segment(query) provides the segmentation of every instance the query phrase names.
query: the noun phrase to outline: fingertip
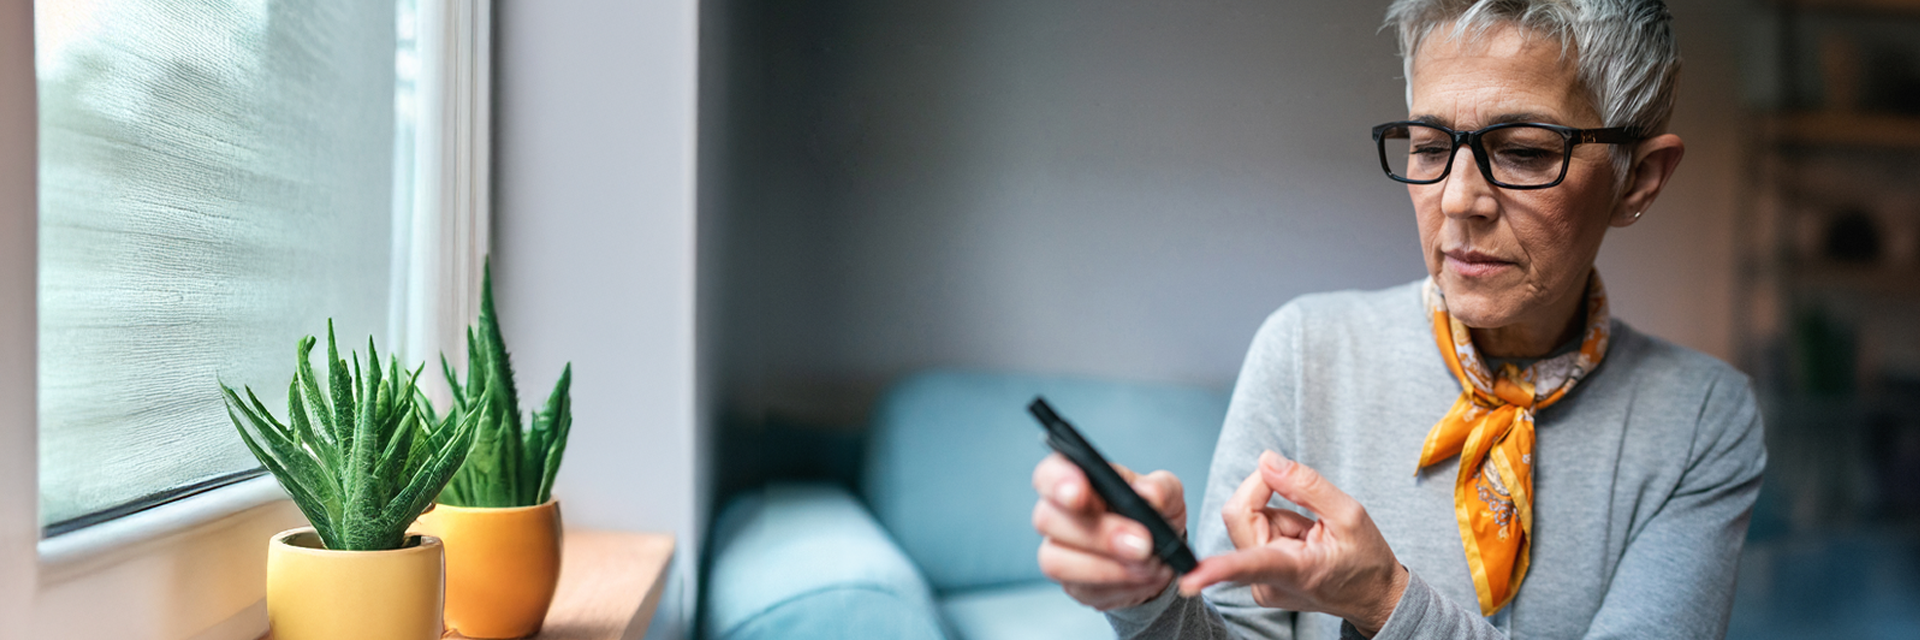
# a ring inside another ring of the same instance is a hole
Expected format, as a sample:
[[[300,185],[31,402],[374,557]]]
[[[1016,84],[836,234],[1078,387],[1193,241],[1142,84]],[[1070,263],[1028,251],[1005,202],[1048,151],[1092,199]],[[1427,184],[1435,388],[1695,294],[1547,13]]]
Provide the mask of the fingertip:
[[[1198,569],[1180,577],[1178,581],[1178,590],[1181,597],[1191,598],[1200,595],[1205,587],[1209,586],[1216,581],[1205,578],[1201,575]]]
[[[1144,560],[1151,556],[1151,545],[1147,538],[1131,530],[1124,530],[1114,536],[1112,544],[1114,551],[1123,557],[1135,560]]]
[[[1081,499],[1085,492],[1081,483],[1073,479],[1069,478],[1062,480],[1056,484],[1053,493],[1053,498],[1056,503],[1070,510],[1077,510],[1081,508]]]
[[[1292,461],[1274,451],[1268,450],[1261,453],[1260,462],[1263,471],[1276,475],[1285,475],[1292,465]]]
[[[1192,597],[1200,593],[1203,589],[1224,579],[1224,571],[1220,557],[1202,559],[1191,571],[1179,577],[1180,593],[1186,597]]]
[[[1151,480],[1150,476],[1142,476],[1129,483],[1136,493],[1156,507],[1160,506],[1165,497],[1159,485]]]

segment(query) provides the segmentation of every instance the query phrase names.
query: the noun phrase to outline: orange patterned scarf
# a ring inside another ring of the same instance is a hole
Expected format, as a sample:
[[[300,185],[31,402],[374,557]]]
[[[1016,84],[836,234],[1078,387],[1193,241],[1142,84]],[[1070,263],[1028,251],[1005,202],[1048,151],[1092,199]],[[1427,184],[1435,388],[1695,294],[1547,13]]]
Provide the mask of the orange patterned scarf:
[[[1473,344],[1468,328],[1449,315],[1442,293],[1430,277],[1423,294],[1432,318],[1434,335],[1444,360],[1463,389],[1461,396],[1427,436],[1417,469],[1460,455],[1455,491],[1455,512],[1483,616],[1493,614],[1509,603],[1527,574],[1532,527],[1532,455],[1535,443],[1534,414],[1565,397],[1605,357],[1610,337],[1610,321],[1605,290],[1596,271],[1588,282],[1586,326],[1579,351],[1538,361],[1524,369],[1505,363],[1495,377]]]

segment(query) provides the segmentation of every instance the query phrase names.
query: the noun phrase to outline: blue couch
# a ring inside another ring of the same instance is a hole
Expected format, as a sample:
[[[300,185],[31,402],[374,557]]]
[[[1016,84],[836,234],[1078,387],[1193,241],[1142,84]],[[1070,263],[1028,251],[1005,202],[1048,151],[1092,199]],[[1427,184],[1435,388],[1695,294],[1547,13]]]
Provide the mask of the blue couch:
[[[1041,393],[1114,461],[1136,469],[1168,469],[1182,477],[1188,504],[1197,505],[1228,400],[1219,390],[1074,378],[939,371],[912,376],[891,387],[873,410],[860,496],[832,484],[774,483],[731,499],[714,523],[704,605],[704,634],[711,640],[854,638],[982,640],[1113,638],[1103,616],[1072,601],[1038,571],[1035,556],[1040,540],[1031,527],[1031,469],[1048,452],[1024,406]]]

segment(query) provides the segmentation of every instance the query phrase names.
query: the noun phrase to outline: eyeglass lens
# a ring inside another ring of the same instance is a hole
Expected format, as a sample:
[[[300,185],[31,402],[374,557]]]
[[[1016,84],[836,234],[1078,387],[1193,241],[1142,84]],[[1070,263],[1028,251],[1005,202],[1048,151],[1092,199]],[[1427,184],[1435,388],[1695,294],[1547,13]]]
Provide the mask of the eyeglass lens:
[[[1536,186],[1552,183],[1560,177],[1569,141],[1563,134],[1550,129],[1523,125],[1489,130],[1482,138],[1493,180],[1511,186]],[[1432,181],[1440,178],[1454,158],[1452,138],[1447,131],[1436,127],[1409,124],[1388,128],[1382,137],[1382,156],[1395,177],[1416,181]]]

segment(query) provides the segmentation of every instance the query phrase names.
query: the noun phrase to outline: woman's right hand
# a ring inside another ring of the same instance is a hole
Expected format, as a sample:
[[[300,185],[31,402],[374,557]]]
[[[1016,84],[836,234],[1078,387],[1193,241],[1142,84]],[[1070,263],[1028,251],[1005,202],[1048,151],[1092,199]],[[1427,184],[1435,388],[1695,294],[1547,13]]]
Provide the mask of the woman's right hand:
[[[1033,526],[1044,538],[1037,557],[1043,573],[1062,585],[1071,598],[1102,611],[1141,604],[1159,595],[1175,577],[1170,567],[1151,555],[1151,536],[1143,525],[1109,510],[1091,488],[1083,472],[1056,452],[1037,464],[1032,481],[1039,496],[1033,514]],[[1184,537],[1186,518],[1181,481],[1170,472],[1160,470],[1141,476],[1117,464],[1114,469]]]

